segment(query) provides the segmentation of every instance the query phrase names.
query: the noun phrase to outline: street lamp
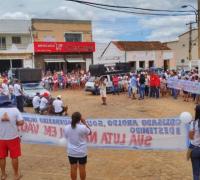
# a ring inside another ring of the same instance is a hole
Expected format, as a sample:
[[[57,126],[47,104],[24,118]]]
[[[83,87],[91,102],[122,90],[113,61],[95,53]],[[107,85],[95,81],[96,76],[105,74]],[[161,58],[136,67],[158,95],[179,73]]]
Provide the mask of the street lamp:
[[[184,5],[180,7],[183,8],[188,8],[189,7],[193,9],[195,11],[193,11],[195,14],[196,18],[196,22],[198,22],[198,11],[194,6],[190,5]]]
[[[196,17],[196,22],[191,22],[188,24],[185,25],[190,25],[190,29],[189,33],[190,31],[189,46],[189,67],[191,71],[192,66],[191,59],[192,53],[191,55],[192,43],[192,24],[197,23],[199,28],[199,10],[197,10],[194,6],[190,5],[184,5],[180,7],[183,8],[188,8],[188,7],[192,8],[194,13]],[[198,42],[199,40],[199,35],[198,37]]]

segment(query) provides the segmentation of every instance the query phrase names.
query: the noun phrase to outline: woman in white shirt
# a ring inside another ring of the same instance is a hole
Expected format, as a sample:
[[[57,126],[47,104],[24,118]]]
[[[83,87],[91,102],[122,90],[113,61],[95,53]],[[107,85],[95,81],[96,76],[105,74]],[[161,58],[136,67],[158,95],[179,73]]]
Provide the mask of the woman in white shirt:
[[[78,112],[76,112],[72,114],[72,119],[71,124],[66,126],[64,130],[65,138],[67,139],[68,143],[67,147],[68,151],[68,156],[71,167],[71,178],[72,180],[76,180],[77,178],[77,169],[79,166],[80,178],[81,180],[85,180],[86,178],[86,171],[85,169],[87,161],[87,136],[91,134],[91,130],[87,124],[86,123],[85,119],[83,119],[81,114]]]
[[[195,110],[196,112],[195,116],[195,120],[191,122],[190,128],[189,137],[191,141],[190,147],[188,148],[192,149],[191,155],[191,159],[193,172],[193,180],[199,180],[200,178],[200,105],[197,105]]]

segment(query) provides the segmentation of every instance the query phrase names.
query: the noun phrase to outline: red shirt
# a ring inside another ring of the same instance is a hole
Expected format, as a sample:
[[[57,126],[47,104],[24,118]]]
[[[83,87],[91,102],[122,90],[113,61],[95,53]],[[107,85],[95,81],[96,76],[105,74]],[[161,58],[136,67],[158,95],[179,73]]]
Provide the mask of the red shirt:
[[[118,86],[119,82],[119,81],[118,77],[115,77],[114,75],[113,80],[113,84],[114,86]]]
[[[156,76],[157,75],[153,74],[151,75],[150,76],[150,87],[155,87],[156,85]]]
[[[160,87],[160,79],[158,75],[156,75],[155,78],[155,85],[156,87]]]

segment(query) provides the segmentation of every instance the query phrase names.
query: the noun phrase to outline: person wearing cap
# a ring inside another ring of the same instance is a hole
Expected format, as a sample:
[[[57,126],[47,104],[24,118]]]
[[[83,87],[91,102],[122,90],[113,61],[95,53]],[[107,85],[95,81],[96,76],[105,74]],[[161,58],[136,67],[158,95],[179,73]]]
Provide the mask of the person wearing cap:
[[[48,111],[49,101],[49,95],[46,91],[43,95],[42,99],[41,97],[40,106],[40,113],[42,114],[46,111]]]
[[[35,111],[35,113],[37,113],[38,114],[40,110],[40,101],[41,101],[40,97],[40,93],[38,92],[37,92],[32,101],[33,107]]]
[[[7,178],[6,169],[6,159],[9,153],[11,160],[12,158],[12,165],[14,172],[14,180],[18,180],[22,177],[21,176],[19,172],[19,161],[18,159],[21,155],[20,139],[19,137],[18,130],[18,126],[22,126],[24,123],[23,119],[21,114],[17,108],[12,106],[12,104],[8,96],[0,96],[0,160],[1,176],[1,180],[5,180]]]
[[[58,97],[53,101],[53,106],[55,114],[56,115],[60,115],[61,117],[64,112],[64,105],[62,100],[61,99],[61,95],[56,96]]]

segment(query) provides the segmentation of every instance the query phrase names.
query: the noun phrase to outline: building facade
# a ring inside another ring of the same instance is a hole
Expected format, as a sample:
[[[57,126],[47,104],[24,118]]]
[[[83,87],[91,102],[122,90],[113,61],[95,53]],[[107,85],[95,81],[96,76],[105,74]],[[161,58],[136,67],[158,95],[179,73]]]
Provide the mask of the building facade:
[[[140,68],[145,69],[147,69],[151,67],[157,67],[167,69],[174,69],[176,65],[175,66],[175,62],[172,50],[165,45],[160,42],[154,41],[150,42],[120,41],[113,41],[106,45],[107,44],[96,44],[96,51],[94,54],[94,60],[95,64],[104,64],[108,66],[113,66],[116,64],[114,63],[123,62],[129,62],[133,70],[140,69]]]
[[[0,22],[0,73],[7,71],[11,68],[26,67],[32,68],[34,67],[33,54],[33,50],[31,34],[30,27],[31,29],[31,21],[27,20],[5,20],[1,19]]]
[[[189,47],[190,33],[189,31],[185,33],[181,35],[180,35],[177,41],[166,42],[166,44],[169,48],[173,50],[177,66],[177,68],[189,68]],[[191,60],[197,60],[198,58],[198,31],[197,29],[193,29],[191,32],[192,41],[191,44]]]
[[[55,71],[62,70],[66,72],[70,72],[77,69],[88,70],[90,65],[93,60],[93,53],[95,50],[95,44],[92,40],[92,28],[91,21],[67,20],[43,19],[32,19],[32,29],[34,41],[34,53],[35,65],[37,68],[41,68],[46,71],[51,70],[49,71],[57,70]]]

